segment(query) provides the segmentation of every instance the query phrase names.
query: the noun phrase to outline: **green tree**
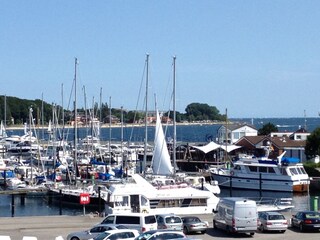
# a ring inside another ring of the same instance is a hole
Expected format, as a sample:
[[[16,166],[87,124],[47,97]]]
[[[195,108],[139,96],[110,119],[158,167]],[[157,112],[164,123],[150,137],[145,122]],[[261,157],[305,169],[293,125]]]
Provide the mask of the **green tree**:
[[[268,135],[272,132],[278,132],[278,128],[273,124],[269,122],[270,123],[268,123],[264,125],[263,126],[263,127],[258,130],[258,135]]]
[[[317,128],[307,137],[305,149],[305,153],[307,157],[307,159],[309,159],[313,158],[317,155],[319,155],[320,157],[320,128]]]
[[[222,114],[221,116],[219,112],[219,111],[216,107],[212,106],[207,105],[209,104],[197,103],[192,103],[188,105],[185,110],[187,119],[192,120],[194,119],[195,121],[210,120],[222,120],[223,118]]]

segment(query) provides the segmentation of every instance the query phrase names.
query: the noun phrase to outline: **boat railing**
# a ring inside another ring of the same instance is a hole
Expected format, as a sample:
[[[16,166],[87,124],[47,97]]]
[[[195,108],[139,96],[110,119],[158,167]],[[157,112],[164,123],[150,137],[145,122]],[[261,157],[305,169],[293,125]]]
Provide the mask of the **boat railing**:
[[[256,199],[252,198],[249,198],[256,201],[257,205],[266,205],[283,206],[292,206],[292,198],[273,198],[264,197]]]

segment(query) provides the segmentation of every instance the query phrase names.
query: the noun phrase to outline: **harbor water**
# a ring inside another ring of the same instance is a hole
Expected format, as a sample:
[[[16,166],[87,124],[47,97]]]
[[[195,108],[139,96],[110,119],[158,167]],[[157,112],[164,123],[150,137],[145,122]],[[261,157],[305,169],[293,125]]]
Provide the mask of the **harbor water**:
[[[95,214],[95,210],[86,209],[81,206],[77,207],[73,206],[64,206],[60,209],[60,205],[56,203],[48,204],[46,197],[42,194],[36,194],[34,195],[27,195],[23,201],[19,195],[14,196],[14,217],[29,216],[42,216],[65,215],[80,215],[84,213],[89,214]],[[300,194],[287,193],[273,192],[263,191],[261,194],[259,191],[243,190],[239,190],[233,189],[231,195],[229,189],[223,189],[218,197],[229,197],[230,195],[233,197],[246,197],[254,199],[260,199],[260,193],[263,199],[290,198],[292,199],[292,204],[294,207],[294,211],[314,209],[314,198],[316,193],[309,194],[307,193],[302,195]],[[0,217],[12,217],[12,195],[0,195]]]

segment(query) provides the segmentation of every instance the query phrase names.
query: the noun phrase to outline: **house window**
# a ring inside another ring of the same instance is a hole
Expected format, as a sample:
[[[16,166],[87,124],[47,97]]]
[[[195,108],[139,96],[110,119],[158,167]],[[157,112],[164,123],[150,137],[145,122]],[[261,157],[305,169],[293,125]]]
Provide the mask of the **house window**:
[[[238,132],[234,132],[233,135],[234,140],[235,139],[239,139],[240,133]]]

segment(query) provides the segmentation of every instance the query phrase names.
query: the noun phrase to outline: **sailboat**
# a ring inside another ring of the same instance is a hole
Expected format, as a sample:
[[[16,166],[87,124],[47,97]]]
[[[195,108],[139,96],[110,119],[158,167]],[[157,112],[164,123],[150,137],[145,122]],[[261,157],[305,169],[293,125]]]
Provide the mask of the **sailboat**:
[[[161,122],[161,119],[158,111],[157,109],[156,116],[156,124],[155,133],[154,148],[152,160],[152,170],[153,174],[160,175],[172,175],[174,172],[173,166],[172,166],[169,153],[167,146],[167,145]]]
[[[77,178],[78,163],[77,161],[78,151],[77,120],[77,93],[76,89],[77,77],[77,64],[78,66],[77,58],[75,58],[74,88],[75,99],[74,108],[75,112],[74,116],[74,129],[75,133],[74,140],[75,141],[74,146],[74,164],[73,168],[74,172],[69,178],[75,182],[75,185],[65,185],[59,182],[55,182],[54,186],[49,186],[48,197],[48,202],[55,202],[77,206],[81,206],[80,200],[82,195],[85,194],[89,197],[89,203],[85,205],[88,207],[101,210],[103,204],[102,204],[100,196],[107,190],[106,186],[94,185],[89,182],[84,181],[80,184]]]

